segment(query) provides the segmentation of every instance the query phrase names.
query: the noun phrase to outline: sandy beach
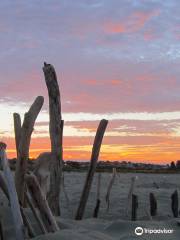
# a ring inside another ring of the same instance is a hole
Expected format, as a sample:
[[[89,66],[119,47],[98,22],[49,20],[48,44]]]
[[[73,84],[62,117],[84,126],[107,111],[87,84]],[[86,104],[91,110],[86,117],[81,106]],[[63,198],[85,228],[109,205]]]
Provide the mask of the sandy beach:
[[[83,221],[75,221],[74,218],[77,208],[86,173],[72,172],[65,172],[65,187],[69,200],[69,205],[67,204],[67,200],[63,192],[61,195],[61,217],[56,218],[60,228],[60,231],[45,236],[41,235],[33,239],[56,239],[70,240],[68,239],[89,240],[94,239],[101,240],[116,239],[114,240],[128,239],[128,240],[141,238],[142,239],[178,239],[180,232],[180,226],[178,226],[178,219],[173,218],[173,215],[171,209],[171,195],[175,190],[179,190],[180,175],[176,174],[169,174],[165,175],[157,174],[122,174],[118,173],[111,191],[110,202],[110,207],[108,213],[105,197],[109,180],[111,177],[111,173],[102,173],[101,190],[100,194],[101,202],[99,217],[95,220],[92,216],[96,201],[96,183],[98,174],[95,175]],[[134,193],[139,197],[139,204],[138,208],[137,221],[131,221],[129,216],[126,215],[127,197],[132,176],[138,176],[135,186]],[[1,202],[0,213],[2,220],[2,224],[5,231],[5,239],[9,240],[14,239],[14,232],[11,213],[6,200],[1,192]],[[157,198],[158,207],[157,216],[150,220],[149,217],[149,194],[150,192],[154,193]],[[30,210],[26,210],[37,233],[40,231]],[[171,233],[144,233],[149,230],[164,230],[171,231]],[[135,232],[136,227],[142,227],[144,232],[141,236],[136,235]]]

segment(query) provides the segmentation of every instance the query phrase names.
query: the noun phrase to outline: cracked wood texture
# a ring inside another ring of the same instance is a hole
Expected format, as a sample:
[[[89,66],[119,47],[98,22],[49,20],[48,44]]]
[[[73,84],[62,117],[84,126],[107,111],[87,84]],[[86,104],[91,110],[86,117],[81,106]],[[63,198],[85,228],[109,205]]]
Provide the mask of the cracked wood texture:
[[[35,100],[34,102],[27,113],[25,113],[24,120],[21,128],[21,132],[19,142],[17,157],[16,169],[15,174],[15,183],[18,196],[19,200],[22,205],[24,205],[24,201],[25,183],[25,175],[27,170],[27,166],[29,157],[29,149],[31,137],[36,119],[42,107],[44,100],[43,96],[38,96]]]
[[[50,169],[50,189],[48,195],[48,200],[50,207],[52,211],[55,216],[59,216],[60,214],[60,205],[59,200],[61,181],[62,174],[63,156],[62,142],[63,140],[63,122],[61,114],[61,103],[60,94],[56,73],[54,67],[50,64],[44,63],[43,71],[44,73],[46,85],[48,90],[49,100],[49,115],[50,119],[49,128],[51,144],[51,149],[52,157]]]

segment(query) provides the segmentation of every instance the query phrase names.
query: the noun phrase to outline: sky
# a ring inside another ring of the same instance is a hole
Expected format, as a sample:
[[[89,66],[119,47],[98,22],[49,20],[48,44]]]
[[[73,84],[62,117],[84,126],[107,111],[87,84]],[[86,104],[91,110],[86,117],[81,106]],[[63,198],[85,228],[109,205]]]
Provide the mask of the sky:
[[[31,142],[30,157],[35,158],[42,152],[50,151],[50,145],[48,127],[49,122],[48,109],[48,97],[42,69],[44,60],[55,67],[61,92],[62,114],[65,121],[64,138],[64,160],[89,160],[96,130],[100,119],[105,118],[109,120],[100,155],[100,160],[124,160],[138,162],[167,163],[180,159],[180,17],[179,13],[180,1],[176,0],[61,0],[32,0],[26,1],[12,0],[0,0],[0,141],[6,142],[8,146],[7,151],[9,158],[16,157],[13,124],[13,112],[19,112],[23,120],[24,114],[38,95],[44,96],[45,102],[36,122]]]

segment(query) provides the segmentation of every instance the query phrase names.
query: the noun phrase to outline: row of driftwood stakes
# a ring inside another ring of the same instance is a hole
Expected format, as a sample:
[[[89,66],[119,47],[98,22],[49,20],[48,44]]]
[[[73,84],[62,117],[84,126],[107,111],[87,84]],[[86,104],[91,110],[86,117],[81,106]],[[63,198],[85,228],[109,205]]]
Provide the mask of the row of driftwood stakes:
[[[60,216],[60,199],[59,201],[61,186],[63,162],[63,132],[64,122],[62,119],[60,93],[56,73],[54,67],[50,64],[44,63],[43,70],[49,97],[49,132],[51,144],[50,184],[50,186],[47,198],[42,190],[37,178],[33,173],[28,173],[27,167],[28,167],[29,152],[31,137],[37,117],[40,112],[44,102],[44,98],[40,96],[37,97],[27,113],[25,113],[23,123],[18,113],[13,113],[15,138],[17,155],[17,160],[15,174],[14,178],[9,168],[5,150],[6,150],[6,146],[4,143],[0,143],[0,156],[1,166],[3,171],[0,175],[0,187],[8,198],[12,212],[16,234],[16,239],[20,240],[35,237],[35,232],[28,217],[25,213],[24,209],[28,207],[31,209],[36,219],[43,234],[58,231],[59,227],[54,216]],[[103,137],[108,123],[108,121],[104,119],[100,121],[96,134],[91,154],[90,165],[80,200],[75,219],[80,221],[83,217],[96,168]],[[98,214],[96,210],[96,215]]]

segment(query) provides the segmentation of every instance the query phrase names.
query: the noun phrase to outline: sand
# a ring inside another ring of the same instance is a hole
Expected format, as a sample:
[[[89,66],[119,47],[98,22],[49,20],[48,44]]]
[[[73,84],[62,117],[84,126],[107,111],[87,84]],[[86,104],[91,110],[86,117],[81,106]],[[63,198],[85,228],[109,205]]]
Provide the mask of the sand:
[[[61,197],[61,202],[62,218],[56,218],[61,230],[57,233],[40,236],[33,238],[37,240],[46,239],[57,239],[68,240],[72,239],[85,240],[106,240],[115,239],[119,240],[148,239],[179,239],[180,233],[180,226],[178,226],[178,219],[173,218],[171,207],[171,194],[177,189],[179,192],[180,182],[180,175],[176,174],[131,174],[118,174],[111,192],[109,213],[107,209],[105,198],[107,187],[111,174],[105,173],[102,174],[101,201],[100,213],[98,219],[93,219],[92,214],[95,206],[96,198],[96,187],[97,173],[95,176],[83,221],[77,221],[73,220],[75,215],[84,181],[86,174],[75,172],[69,173],[65,172],[65,186],[70,202],[68,209],[66,198],[62,192]],[[125,211],[127,203],[127,197],[131,179],[131,177],[138,175],[138,179],[135,185],[135,194],[137,194],[139,198],[138,220],[134,222],[130,221],[130,216],[126,216]],[[14,239],[14,231],[9,208],[3,199],[1,193],[1,202],[4,205],[0,207],[0,213],[3,224],[5,228],[5,239],[9,240]],[[149,207],[149,202],[148,200],[150,192],[153,192],[157,198],[158,204],[158,212],[157,216],[150,220],[148,215]],[[37,233],[41,233],[32,215],[29,210],[27,210],[33,224]],[[140,237],[135,234],[135,227],[142,227],[144,232]],[[158,231],[165,231],[168,233],[145,233],[146,229]]]

